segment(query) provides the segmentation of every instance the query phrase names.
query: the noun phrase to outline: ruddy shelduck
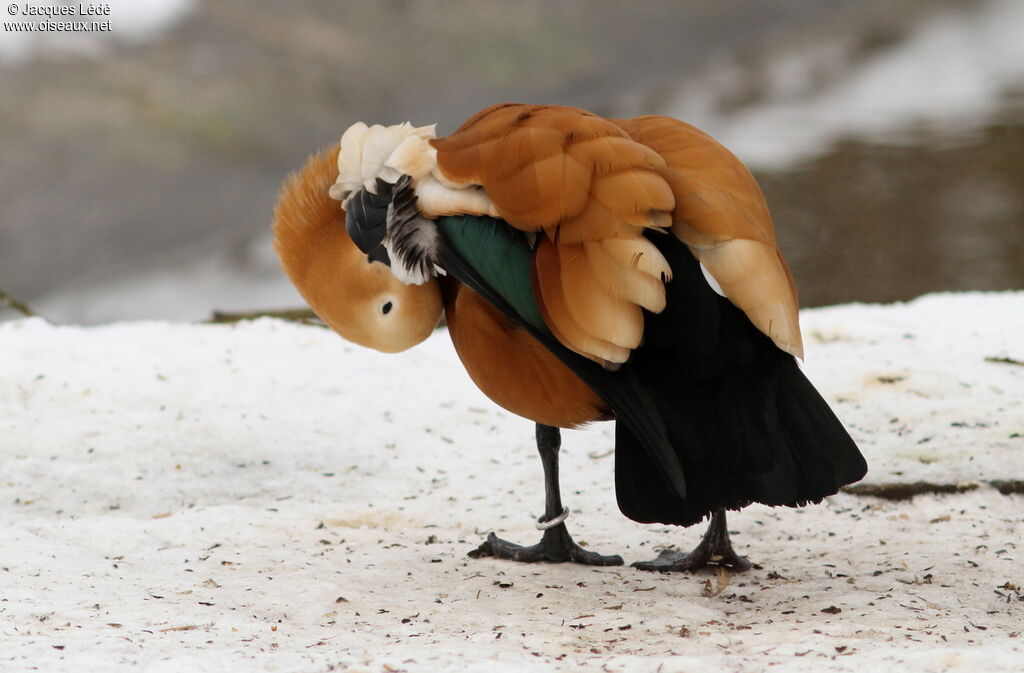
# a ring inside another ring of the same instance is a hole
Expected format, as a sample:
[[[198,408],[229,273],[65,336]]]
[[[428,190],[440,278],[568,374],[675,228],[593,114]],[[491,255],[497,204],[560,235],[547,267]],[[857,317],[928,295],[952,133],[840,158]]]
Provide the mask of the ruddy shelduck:
[[[581,549],[567,532],[558,483],[559,430],[605,420],[615,420],[615,487],[620,510],[635,521],[690,525],[712,516],[707,534],[689,555],[667,550],[654,560],[633,565],[651,570],[691,570],[712,561],[743,570],[750,564],[730,547],[724,511],[755,503],[796,506],[818,501],[866,474],[866,463],[851,437],[797,365],[803,353],[794,280],[777,246],[770,214],[758,185],[744,165],[711,137],[684,122],[657,115],[626,120],[608,119],[571,107],[500,104],[477,113],[451,135],[437,139],[434,127],[351,125],[338,144],[316,155],[285,183],[275,214],[276,246],[288,275],[323,321],[346,339],[390,353],[427,339],[444,311],[454,347],[474,383],[498,405],[536,423],[547,494],[541,543],[526,548],[491,536],[473,553],[523,561],[569,561],[610,566],[623,560]]]

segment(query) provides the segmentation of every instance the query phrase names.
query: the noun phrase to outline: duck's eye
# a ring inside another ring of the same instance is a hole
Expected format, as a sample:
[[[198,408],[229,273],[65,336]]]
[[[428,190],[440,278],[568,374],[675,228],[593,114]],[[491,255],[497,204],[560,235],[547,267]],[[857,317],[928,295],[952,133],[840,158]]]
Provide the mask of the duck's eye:
[[[387,301],[381,306],[381,310],[382,314],[386,315],[390,313],[393,307],[393,303],[391,301]]]

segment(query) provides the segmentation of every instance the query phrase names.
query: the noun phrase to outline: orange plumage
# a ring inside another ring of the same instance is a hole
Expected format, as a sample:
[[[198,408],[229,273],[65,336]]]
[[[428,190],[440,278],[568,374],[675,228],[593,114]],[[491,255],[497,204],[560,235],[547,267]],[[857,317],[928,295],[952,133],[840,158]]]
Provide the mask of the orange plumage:
[[[491,306],[476,293],[455,281],[445,281],[445,309],[449,333],[457,353],[473,381],[491,400],[512,413],[548,426],[571,428],[591,422],[611,419],[612,415],[605,402],[535,339]]]
[[[672,231],[685,242],[718,282],[727,297],[747,314],[753,323],[782,349],[802,358],[803,348],[798,319],[798,296],[790,270],[777,247],[771,218],[761,190],[748,170],[735,156],[705,133],[686,123],[666,117],[649,116],[630,120],[613,120],[636,140],[658,152],[667,162],[658,171],[672,190],[675,200]]]
[[[537,259],[538,295],[550,327],[568,348],[611,367],[623,363],[642,338],[642,307],[658,313],[664,306],[663,280],[670,280],[670,269],[643,233],[645,229],[668,230],[681,238],[717,281],[727,297],[784,350],[802,356],[795,286],[776,245],[770,215],[756,182],[742,163],[709,136],[682,122],[662,117],[645,117],[632,120],[606,120],[582,110],[557,106],[504,105],[481,110],[450,136],[432,141],[440,174],[454,184],[483,188],[502,220],[528,233],[543,230],[548,242],[541,244]]]
[[[345,232],[345,213],[327,193],[337,174],[338,145],[310,157],[303,169],[286,180],[275,213],[275,244],[285,270],[315,312],[333,329],[350,341],[388,352],[405,349],[427,338],[437,325],[442,308],[442,285],[435,280],[419,286],[401,284],[382,263],[369,263]],[[451,339],[471,378],[486,395],[508,411],[547,425],[568,428],[612,417],[605,402],[524,330],[509,321],[475,293],[452,279],[443,283],[443,306]],[[391,300],[392,309],[384,316],[377,306]]]
[[[441,294],[436,282],[418,286],[403,285],[383,264],[369,263],[345,233],[345,214],[327,192],[337,176],[336,166],[339,148],[335,145],[311,157],[301,171],[289,177],[283,187],[275,210],[274,243],[285,271],[314,311],[333,329],[350,341],[386,352],[404,350],[426,339],[438,324],[442,311]]]
[[[525,549],[490,536],[480,552],[520,560],[569,560],[606,565],[622,561],[581,550],[567,534],[557,483],[558,430],[601,420],[616,419],[616,489],[620,510],[635,520],[689,525],[714,512],[708,535],[691,556],[667,554],[642,568],[667,570],[693,569],[716,554],[738,570],[750,566],[729,547],[724,510],[754,502],[791,506],[817,500],[864,475],[866,467],[857,447],[791,357],[802,355],[795,286],[776,244],[770,213],[755,180],[739,160],[709,136],[683,122],[663,117],[610,120],[570,107],[502,104],[480,111],[447,138],[433,138],[433,127],[352,125],[342,138],[342,154],[336,147],[314,157],[285,184],[275,215],[276,246],[289,276],[325,322],[347,339],[389,352],[410,347],[430,334],[443,306],[453,344],[473,381],[497,404],[538,424],[538,443],[547,482],[546,530],[542,544]]]

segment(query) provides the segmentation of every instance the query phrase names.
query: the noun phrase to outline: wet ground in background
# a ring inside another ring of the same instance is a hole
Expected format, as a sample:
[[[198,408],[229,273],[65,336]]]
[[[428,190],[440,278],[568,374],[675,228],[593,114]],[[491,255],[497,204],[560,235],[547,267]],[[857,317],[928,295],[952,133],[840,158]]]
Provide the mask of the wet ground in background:
[[[1016,107],[1009,107],[1003,116],[987,127],[962,137],[922,133],[918,142],[898,146],[855,141],[842,142],[826,155],[786,173],[759,172],[758,176],[773,213],[780,244],[799,284],[802,305],[809,306],[857,301],[884,302],[909,299],[930,292],[952,290],[1004,290],[1024,287],[1024,118]]]
[[[833,112],[860,99],[848,93],[830,108],[819,94],[857,82],[876,65],[929,62],[963,44],[984,44],[987,34],[1003,39],[1003,47],[973,50],[967,61],[1013,64],[998,25],[1014,24],[1018,6],[1004,0],[874,0],[833,2],[730,0],[702,9],[654,1],[627,12],[614,2],[599,3],[584,17],[568,2],[549,14],[536,2],[509,7],[490,1],[446,24],[420,3],[381,2],[346,12],[319,0],[287,9],[268,1],[199,3],[185,21],[151,44],[125,47],[92,61],[65,57],[22,64],[0,63],[0,133],[6,157],[0,164],[0,287],[59,322],[97,322],[143,318],[198,319],[215,310],[275,308],[298,302],[270,250],[267,229],[280,179],[353,119],[438,121],[444,134],[477,108],[500,99],[573,104],[616,116],[666,112],[696,122],[752,163],[773,212],[781,246],[795,273],[804,306],[907,299],[935,291],[1024,288],[1024,103],[1019,89],[955,127],[911,119],[883,134],[841,134],[783,169],[758,160],[742,140],[812,128],[816,111]],[[714,127],[720,118],[802,100],[809,123],[789,122],[780,129],[754,121],[737,138]],[[437,38],[422,61],[378,47],[394,43],[396,33]],[[720,106],[702,117],[679,106],[677,100],[717,88]],[[928,95],[932,79],[917,76],[910,97]]]

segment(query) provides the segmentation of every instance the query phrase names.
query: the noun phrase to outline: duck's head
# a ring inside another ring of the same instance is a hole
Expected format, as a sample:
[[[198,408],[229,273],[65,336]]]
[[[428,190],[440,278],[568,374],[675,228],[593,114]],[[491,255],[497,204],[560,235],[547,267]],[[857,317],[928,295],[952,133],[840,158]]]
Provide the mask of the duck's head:
[[[346,231],[345,213],[338,200],[331,198],[330,191],[338,177],[338,144],[310,157],[300,171],[289,176],[284,184],[275,210],[274,243],[285,271],[311,307],[325,323],[347,340],[384,352],[402,351],[425,340],[438,324],[443,308],[439,286],[433,279],[421,285],[407,285],[398,280],[385,264],[367,259],[367,255],[358,249]]]

